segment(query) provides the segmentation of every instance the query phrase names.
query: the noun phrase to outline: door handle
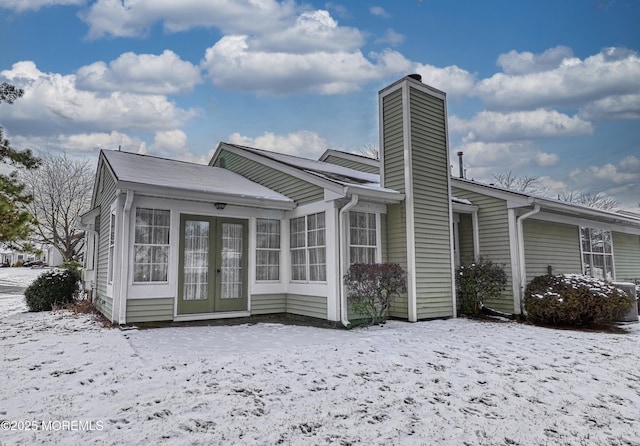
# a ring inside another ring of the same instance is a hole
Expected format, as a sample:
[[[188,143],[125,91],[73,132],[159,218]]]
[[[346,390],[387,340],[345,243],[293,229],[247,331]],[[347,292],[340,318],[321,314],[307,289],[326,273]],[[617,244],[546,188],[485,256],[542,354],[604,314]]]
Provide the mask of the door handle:
[[[216,271],[217,273],[221,273],[221,269],[217,269]]]

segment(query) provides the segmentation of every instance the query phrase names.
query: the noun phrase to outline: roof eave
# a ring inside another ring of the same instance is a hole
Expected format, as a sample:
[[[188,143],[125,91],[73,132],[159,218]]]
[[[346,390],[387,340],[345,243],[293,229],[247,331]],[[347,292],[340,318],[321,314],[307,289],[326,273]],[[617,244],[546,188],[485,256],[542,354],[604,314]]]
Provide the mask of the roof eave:
[[[195,191],[191,189],[187,189],[174,187],[153,185],[128,181],[119,181],[117,185],[118,189],[125,190],[131,190],[138,194],[148,196],[163,198],[169,198],[212,203],[222,202],[227,204],[281,210],[292,210],[298,205],[292,200],[283,200],[264,197],[255,197],[217,192]]]

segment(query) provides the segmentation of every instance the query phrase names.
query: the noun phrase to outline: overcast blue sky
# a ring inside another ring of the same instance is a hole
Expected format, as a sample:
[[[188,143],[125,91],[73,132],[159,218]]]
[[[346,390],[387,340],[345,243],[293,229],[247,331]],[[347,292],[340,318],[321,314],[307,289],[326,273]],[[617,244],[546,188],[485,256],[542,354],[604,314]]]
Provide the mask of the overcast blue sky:
[[[640,193],[640,0],[483,0],[306,1],[242,0],[0,0],[0,79],[24,88],[25,96],[12,105],[0,104],[0,123],[16,148],[30,147],[41,153],[63,151],[95,159],[98,148],[113,148],[205,163],[220,140],[317,158],[327,147],[356,152],[369,145],[378,145],[377,91],[408,73],[421,73],[424,82],[447,92],[451,154],[464,150],[468,177],[485,181],[503,172],[539,177],[551,191],[603,192],[617,199],[623,206],[637,209]]]

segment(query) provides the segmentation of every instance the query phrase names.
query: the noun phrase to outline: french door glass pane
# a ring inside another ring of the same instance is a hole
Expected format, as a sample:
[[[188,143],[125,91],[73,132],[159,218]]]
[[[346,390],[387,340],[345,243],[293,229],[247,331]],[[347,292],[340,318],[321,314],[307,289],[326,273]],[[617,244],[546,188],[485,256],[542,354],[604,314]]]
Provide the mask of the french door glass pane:
[[[184,279],[183,300],[206,300],[208,295],[208,272],[209,262],[208,258],[209,246],[209,222],[203,221],[192,221],[188,220],[185,222],[184,259]]]
[[[222,255],[221,278],[221,299],[239,298],[243,298],[243,276],[242,272],[243,258],[243,225],[230,223],[222,223]]]

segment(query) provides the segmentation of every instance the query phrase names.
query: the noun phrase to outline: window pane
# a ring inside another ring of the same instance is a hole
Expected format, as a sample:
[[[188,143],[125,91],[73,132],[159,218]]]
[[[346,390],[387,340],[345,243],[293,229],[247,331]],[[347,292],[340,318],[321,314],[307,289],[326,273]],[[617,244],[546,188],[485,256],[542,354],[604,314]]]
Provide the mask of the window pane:
[[[136,246],[135,249],[135,263],[151,263],[151,247],[147,246]]]
[[[136,226],[135,231],[135,243],[142,243],[144,244],[151,243],[151,227],[147,226]]]

